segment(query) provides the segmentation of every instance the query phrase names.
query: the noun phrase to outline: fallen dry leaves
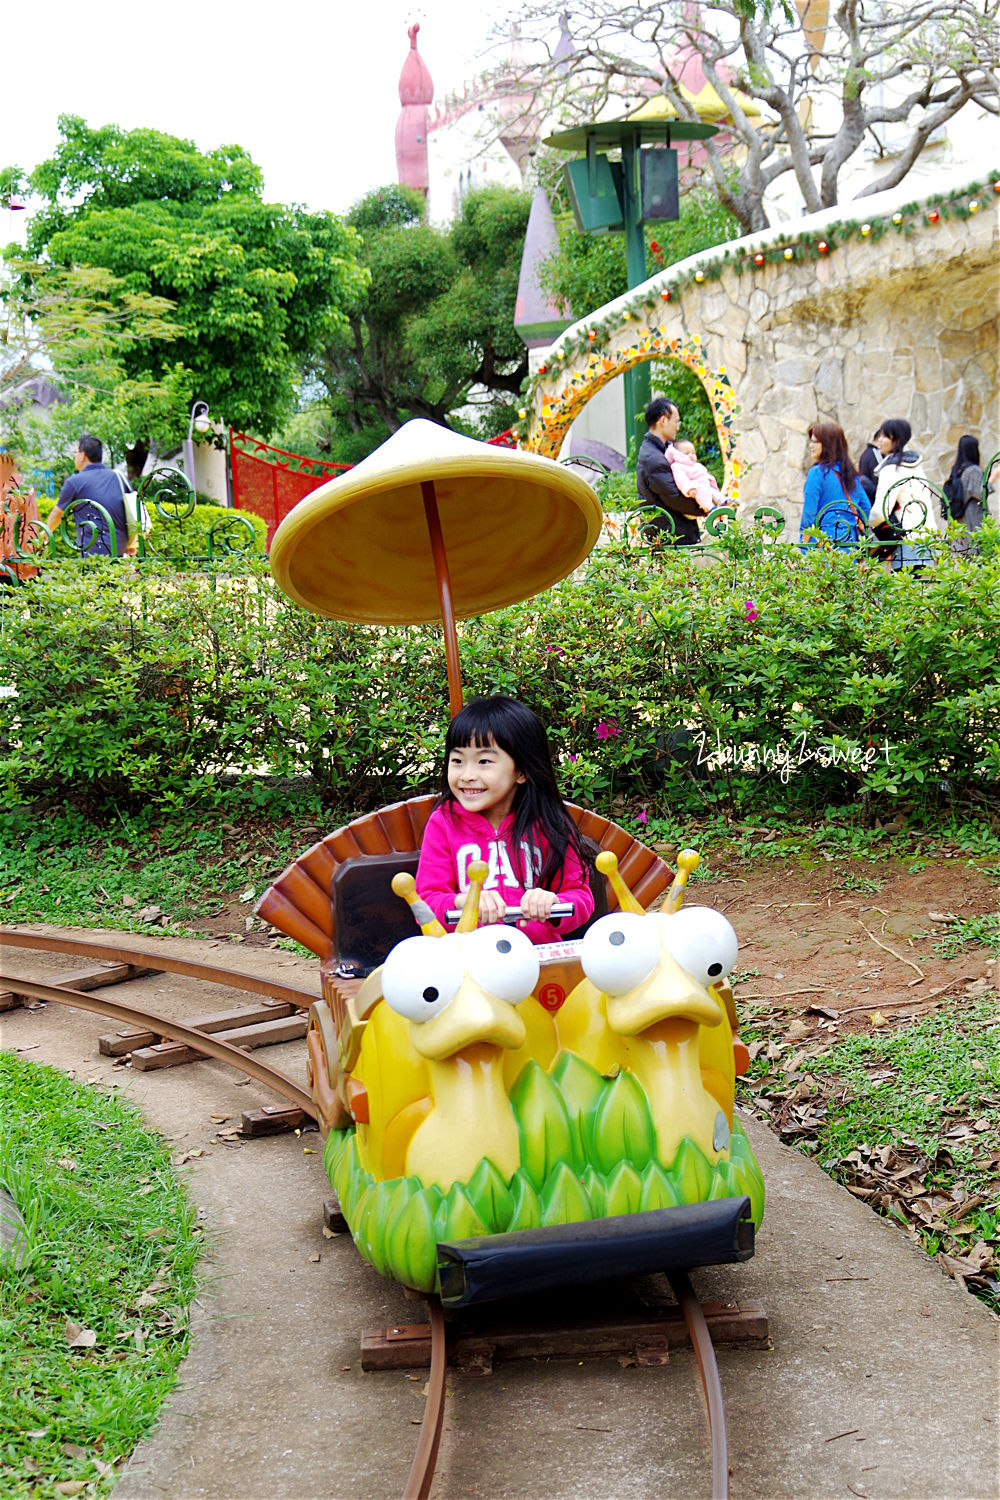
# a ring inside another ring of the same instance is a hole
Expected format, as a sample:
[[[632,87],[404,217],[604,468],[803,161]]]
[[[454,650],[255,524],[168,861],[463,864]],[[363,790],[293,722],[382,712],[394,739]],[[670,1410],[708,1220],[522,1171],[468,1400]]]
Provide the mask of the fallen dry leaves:
[[[973,1100],[966,1094],[941,1109],[941,1143],[931,1152],[901,1134],[891,1143],[874,1147],[862,1142],[841,1158],[824,1158],[823,1166],[854,1195],[876,1211],[895,1220],[914,1241],[926,1248],[929,1238],[938,1243],[936,1258],[944,1272],[972,1291],[1000,1291],[1000,1243],[981,1240],[976,1223],[965,1222],[975,1209],[1000,1199],[1000,1150],[991,1135],[992,1121],[978,1112],[983,1105],[1000,1106],[1000,1097],[979,1095]],[[839,1039],[837,1011],[819,1006],[808,1008],[821,1017],[814,1032],[798,1017],[789,1023],[783,1015],[754,1019],[753,1028],[773,1034],[756,1038],[748,1047],[751,1060],[769,1064],[766,1074],[741,1082],[742,1099],[785,1141],[814,1151],[820,1146],[826,1123],[850,1096],[850,1086],[833,1073],[810,1071],[810,1066]],[[991,1199],[982,1193],[970,1194],[960,1183],[947,1191],[935,1184],[957,1175],[950,1145],[982,1145],[993,1176]],[[895,1067],[873,1064],[866,1071],[872,1086],[892,1081],[896,1076]],[[876,1012],[869,1020],[873,1028],[890,1024]],[[936,1096],[928,1093],[924,1102],[935,1102]]]

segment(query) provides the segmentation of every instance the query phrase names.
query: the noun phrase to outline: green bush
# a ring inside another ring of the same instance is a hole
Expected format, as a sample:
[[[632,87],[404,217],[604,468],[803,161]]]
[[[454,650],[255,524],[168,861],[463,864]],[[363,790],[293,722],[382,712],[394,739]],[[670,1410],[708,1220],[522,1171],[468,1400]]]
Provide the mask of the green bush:
[[[822,547],[756,546],[737,534],[713,566],[680,550],[660,556],[602,545],[579,575],[531,601],[458,627],[466,694],[500,691],[524,697],[549,725],[566,794],[596,807],[736,814],[782,806],[807,811],[941,798],[989,801],[1000,766],[1000,531],[989,523],[981,530],[978,562],[954,559],[943,544],[935,568],[901,575]],[[18,698],[0,698],[0,776],[12,801],[47,795],[91,804],[135,799],[166,805],[209,794],[221,774],[311,777],[327,804],[346,814],[432,785],[448,717],[441,631],[348,625],[305,613],[278,592],[260,559],[212,577],[159,565],[83,561],[51,567],[42,581],[6,594],[0,681],[15,684]]]

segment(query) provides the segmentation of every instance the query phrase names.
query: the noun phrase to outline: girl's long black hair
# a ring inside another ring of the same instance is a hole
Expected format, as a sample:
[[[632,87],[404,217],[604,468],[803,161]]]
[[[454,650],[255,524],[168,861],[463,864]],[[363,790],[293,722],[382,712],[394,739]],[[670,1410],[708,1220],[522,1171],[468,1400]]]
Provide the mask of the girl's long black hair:
[[[960,438],[957,449],[956,460],[952,467],[950,478],[954,480],[958,478],[966,466],[973,465],[981,468],[981,460],[979,443],[975,436],[967,434]]]
[[[515,849],[511,851],[520,877],[524,879],[522,839],[531,844],[539,832],[549,847],[537,881],[542,889],[551,889],[564,868],[567,850],[571,846],[586,866],[586,859],[578,831],[566,808],[557,785],[545,728],[537,714],[520,701],[501,695],[472,699],[456,714],[447,731],[439,806],[456,801],[448,784],[448,767],[451,751],[470,746],[485,747],[492,743],[509,754],[526,781],[517,785],[513,804]]]

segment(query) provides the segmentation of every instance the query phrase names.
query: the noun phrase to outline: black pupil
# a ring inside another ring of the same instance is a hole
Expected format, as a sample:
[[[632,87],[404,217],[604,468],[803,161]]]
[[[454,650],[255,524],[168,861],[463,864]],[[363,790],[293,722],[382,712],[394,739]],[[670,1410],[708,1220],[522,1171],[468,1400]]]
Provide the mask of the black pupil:
[[[439,990],[433,986],[429,986],[423,990],[423,998],[428,1003],[434,1003],[439,997]]]
[[[511,952],[511,944],[509,940],[505,939],[499,939],[496,944],[496,950],[498,953],[505,954]]]
[[[625,934],[619,930],[617,930],[610,934],[609,943],[614,946],[619,946],[623,944],[625,940]]]
[[[717,962],[708,966],[708,974],[714,977],[722,972],[722,964]]]

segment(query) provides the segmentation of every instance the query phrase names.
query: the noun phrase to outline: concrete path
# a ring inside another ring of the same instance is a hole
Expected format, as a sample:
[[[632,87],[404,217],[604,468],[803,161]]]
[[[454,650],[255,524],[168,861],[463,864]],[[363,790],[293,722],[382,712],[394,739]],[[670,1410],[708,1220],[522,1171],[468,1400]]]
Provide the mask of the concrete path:
[[[417,1437],[423,1378],[361,1372],[358,1349],[362,1331],[416,1318],[419,1310],[364,1263],[347,1238],[324,1239],[320,1205],[329,1192],[316,1135],[274,1137],[227,1148],[210,1117],[273,1101],[261,1087],[210,1061],[154,1074],[113,1069],[95,1045],[108,1024],[93,1016],[53,1006],[1,1016],[3,1045],[128,1094],[181,1151],[205,1150],[181,1166],[213,1247],[204,1290],[193,1313],[191,1351],[154,1434],[136,1451],[115,1493],[122,1500],[385,1500],[401,1495]],[[759,1297],[768,1309],[773,1351],[722,1350],[719,1362],[727,1409],[733,1500],[861,1496],[873,1500],[994,1500],[1000,1493],[998,1323],[898,1232],[753,1120],[746,1123],[767,1182],[768,1206],[753,1262],[694,1275],[701,1296]],[[491,1379],[451,1377],[447,1426],[435,1493],[442,1500],[679,1500],[709,1494],[707,1432],[693,1356],[681,1348],[665,1370],[623,1368],[615,1361],[502,1364]],[[273,951],[163,938],[164,949],[305,984],[315,983],[315,964]],[[162,975],[155,1004],[183,1018],[240,1001],[240,996]],[[0,970],[39,979],[80,965],[80,960],[1,947]],[[303,1078],[304,1043],[268,1049],[266,1058]],[[116,985],[111,995],[150,1005],[149,988]],[[594,1309],[594,1292],[581,1296],[581,1308]]]

